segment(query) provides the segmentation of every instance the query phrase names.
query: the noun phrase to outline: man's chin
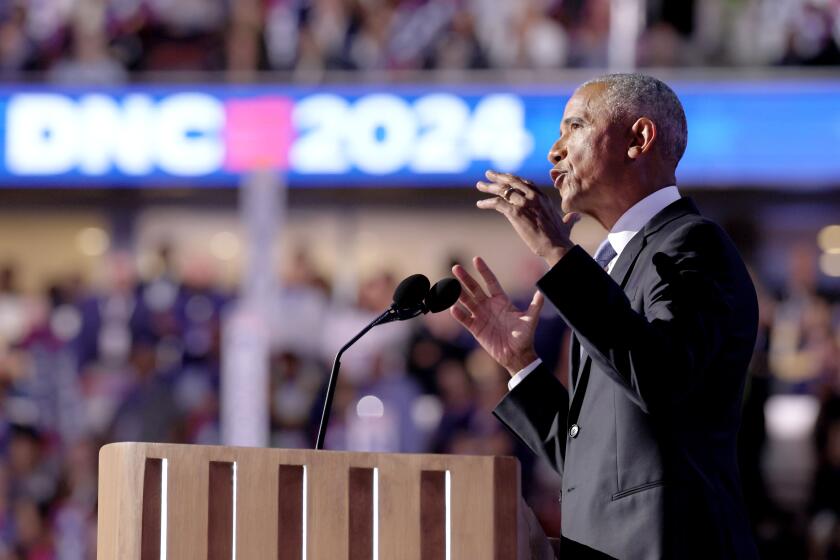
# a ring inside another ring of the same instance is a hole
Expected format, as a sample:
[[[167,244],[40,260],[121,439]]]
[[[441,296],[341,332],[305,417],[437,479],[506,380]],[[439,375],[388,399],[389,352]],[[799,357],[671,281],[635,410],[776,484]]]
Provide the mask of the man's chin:
[[[561,198],[561,202],[560,207],[564,214],[578,211],[576,208],[573,197],[569,197],[565,198]]]

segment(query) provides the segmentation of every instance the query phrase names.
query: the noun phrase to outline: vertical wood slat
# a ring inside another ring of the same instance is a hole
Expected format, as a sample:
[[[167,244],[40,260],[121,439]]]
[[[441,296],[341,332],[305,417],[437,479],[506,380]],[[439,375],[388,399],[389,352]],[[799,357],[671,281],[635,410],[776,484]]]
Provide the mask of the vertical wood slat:
[[[364,468],[350,467],[348,475],[348,560],[373,560],[373,468]]]
[[[420,480],[420,526],[421,560],[444,560],[446,549],[446,532],[445,471],[422,470]]]
[[[167,454],[168,463],[167,488],[167,558],[182,560],[207,560],[207,547],[209,470],[207,466],[209,461],[206,457],[191,456],[185,446]]]
[[[471,466],[467,466],[466,461],[447,469],[451,471],[450,493],[451,509],[450,514],[451,524],[450,546],[452,559],[467,558],[493,559],[494,539],[489,536],[493,529],[493,501],[492,488],[493,480],[492,457],[488,457],[488,461],[477,461]]]
[[[101,560],[140,560],[143,506],[143,487],[146,457],[163,457],[167,455],[145,444],[110,444],[101,449],[99,455],[99,470],[97,532],[97,557]]]
[[[100,449],[99,458],[98,501],[97,514],[97,558],[111,560],[118,556],[118,549],[123,543],[120,536],[125,535],[122,539],[129,547],[133,544],[127,536],[133,531],[135,519],[142,526],[142,509],[138,512],[134,509],[128,509],[120,510],[120,501],[125,488],[125,482],[132,467],[137,467],[133,461],[127,469],[124,462],[120,462],[123,450],[114,446]],[[142,505],[142,473],[140,477],[141,492],[140,499]]]
[[[278,513],[277,522],[277,560],[298,560],[302,559],[303,541],[303,479],[304,467],[297,465],[280,465],[278,469],[278,478],[277,507]]]
[[[406,467],[397,456],[381,455],[378,462],[379,476],[379,557],[385,560],[396,558],[403,560],[420,560],[420,524],[419,520],[420,504],[420,470]]]
[[[235,502],[236,520],[236,560],[272,560],[278,547],[277,529],[278,525],[278,490],[277,461],[267,460],[260,460],[259,455],[250,453],[239,453],[236,459],[236,498]],[[299,554],[294,560],[301,560]]]
[[[348,478],[347,474],[348,466],[337,453],[328,452],[319,457],[320,460],[307,463],[307,556],[307,560],[345,560],[348,556],[348,503]]]
[[[162,468],[163,460],[158,458],[146,458],[144,466],[142,497],[141,546],[141,560],[160,560],[161,528]]]
[[[233,487],[233,462],[210,461],[209,465],[208,494],[207,510],[208,514],[207,538],[208,560],[231,560],[233,553],[233,510],[234,506]]]

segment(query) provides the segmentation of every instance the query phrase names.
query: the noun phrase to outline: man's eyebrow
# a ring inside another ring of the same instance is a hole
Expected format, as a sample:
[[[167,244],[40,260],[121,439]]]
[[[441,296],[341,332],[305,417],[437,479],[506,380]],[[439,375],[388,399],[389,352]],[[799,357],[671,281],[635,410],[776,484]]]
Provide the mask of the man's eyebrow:
[[[571,124],[584,124],[585,120],[580,117],[569,117],[563,120],[563,124],[567,125],[567,126]]]

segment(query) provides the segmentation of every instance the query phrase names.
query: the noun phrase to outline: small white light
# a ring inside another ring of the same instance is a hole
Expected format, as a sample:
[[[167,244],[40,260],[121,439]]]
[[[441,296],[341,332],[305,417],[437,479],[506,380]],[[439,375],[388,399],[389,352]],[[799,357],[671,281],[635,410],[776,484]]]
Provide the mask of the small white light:
[[[150,309],[157,312],[161,312],[169,310],[174,304],[178,294],[178,287],[172,282],[164,280],[155,280],[146,287],[143,293],[144,302],[148,305]]]
[[[210,249],[213,255],[220,260],[228,261],[232,260],[238,256],[240,251],[240,241],[236,235],[227,231],[224,231],[214,234],[210,241]]]
[[[81,329],[82,321],[80,314],[76,308],[70,305],[64,304],[55,309],[50,318],[50,325],[53,332],[60,340],[67,341],[74,339]]]
[[[818,244],[825,253],[840,254],[840,225],[830,225],[821,229],[817,236]]]
[[[816,398],[808,395],[776,395],[770,397],[765,404],[765,412],[768,431],[769,435],[777,439],[800,439],[809,437],[814,428],[819,410],[819,404]]]
[[[438,427],[443,415],[443,406],[439,398],[433,395],[423,395],[416,398],[412,404],[411,409],[411,416],[415,425],[424,430],[431,431]]]
[[[819,265],[821,270],[826,276],[833,277],[840,277],[840,253],[823,253],[820,257]]]
[[[372,395],[368,395],[361,398],[358,402],[356,408],[357,416],[361,418],[381,418],[384,414],[384,403],[377,397]]]
[[[159,276],[164,270],[165,264],[159,255],[149,252],[144,252],[137,255],[136,262],[137,269],[141,276],[145,278],[150,278]]]
[[[108,235],[103,229],[95,227],[91,227],[83,229],[79,232],[76,238],[77,247],[84,256],[94,257],[100,256],[106,253],[110,245],[110,239]]]

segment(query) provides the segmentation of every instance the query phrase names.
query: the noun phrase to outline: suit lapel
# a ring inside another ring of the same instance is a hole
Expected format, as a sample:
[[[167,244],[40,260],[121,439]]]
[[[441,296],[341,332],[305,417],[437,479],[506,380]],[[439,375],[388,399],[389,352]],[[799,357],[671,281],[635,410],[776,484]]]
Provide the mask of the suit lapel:
[[[691,198],[684,197],[667,206],[648,221],[639,233],[635,235],[621,253],[615,265],[609,274],[624,290],[630,277],[636,261],[639,255],[646,244],[649,237],[660,230],[671,221],[687,214],[700,214]]]
[[[579,340],[573,331],[572,338],[572,375],[573,381],[570,402],[570,410],[579,410],[580,404],[576,401],[583,398],[587,384],[592,364],[592,358],[584,351],[581,356]],[[641,232],[632,238],[630,242],[624,249],[610,272],[610,276],[623,288],[624,288],[630,276],[634,264],[645,244],[645,237]],[[579,386],[581,390],[577,391]]]
[[[580,345],[577,337],[574,331],[572,329],[570,340],[569,365],[570,387],[571,392],[573,393],[577,383],[578,373],[580,365]]]
[[[683,197],[669,205],[654,216],[631,240],[621,253],[609,274],[624,290],[630,278],[636,261],[647,242],[647,238],[675,219],[687,214],[700,214],[692,199],[688,197]],[[581,356],[579,340],[573,330],[571,349],[571,366],[570,373],[573,379],[570,403],[570,410],[579,410],[580,404],[575,401],[583,398],[592,364],[592,358],[584,351]],[[576,389],[581,386],[581,392]]]

